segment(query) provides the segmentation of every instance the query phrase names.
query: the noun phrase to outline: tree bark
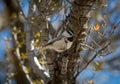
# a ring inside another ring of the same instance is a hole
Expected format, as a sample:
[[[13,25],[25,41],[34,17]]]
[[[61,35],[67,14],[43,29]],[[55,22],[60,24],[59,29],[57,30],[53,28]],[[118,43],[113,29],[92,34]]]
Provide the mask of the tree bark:
[[[55,83],[53,84],[75,84],[76,80],[76,78],[74,78],[74,73],[75,75],[76,67],[75,69],[77,62],[77,58],[78,60],[80,56],[79,55],[79,54],[82,49],[80,46],[78,50],[77,48],[79,47],[76,47],[80,45],[78,44],[83,41],[78,40],[80,39],[84,39],[85,40],[86,35],[81,34],[89,29],[84,27],[86,26],[84,26],[86,22],[87,22],[89,18],[87,16],[88,12],[91,11],[91,10],[93,6],[97,0],[76,0],[70,4],[72,4],[72,5],[70,14],[68,15],[66,21],[69,21],[68,25],[66,26],[70,28],[75,32],[76,36],[74,40],[74,42],[71,48],[70,50],[69,48],[69,50],[65,52],[60,56],[62,60],[61,60],[57,62],[59,64],[60,62],[61,66],[60,69],[61,73],[59,73],[58,78],[57,78]],[[57,74],[59,71],[60,70],[56,70]],[[84,65],[80,66],[82,68],[83,66]],[[81,62],[82,64],[82,61],[80,58]],[[83,42],[84,44],[84,41]],[[62,67],[63,66],[65,67]]]

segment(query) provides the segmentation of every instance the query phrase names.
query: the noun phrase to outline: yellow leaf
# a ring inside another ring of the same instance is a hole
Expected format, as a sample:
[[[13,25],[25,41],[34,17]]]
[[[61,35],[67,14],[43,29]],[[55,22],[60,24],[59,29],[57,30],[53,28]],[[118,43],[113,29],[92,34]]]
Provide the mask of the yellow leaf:
[[[41,34],[39,33],[41,32],[37,32],[34,36],[35,38],[39,38]]]
[[[22,32],[20,33],[21,37],[25,37],[25,32]]]
[[[97,67],[102,67],[103,66],[103,62],[95,62],[95,63]]]
[[[18,47],[21,48],[22,47],[24,43],[22,42],[18,42]]]
[[[38,43],[40,41],[37,39],[36,38],[35,43]]]
[[[100,69],[96,67],[92,70],[95,72],[95,73],[99,71]]]
[[[104,62],[95,62],[95,69],[94,67],[93,71],[96,72],[102,69],[103,63]]]
[[[21,53],[21,58],[23,59],[27,59],[27,54],[25,53]]]
[[[38,59],[40,63],[41,62],[45,60],[43,59],[45,58],[41,57]]]
[[[99,30],[100,27],[99,24],[96,24],[96,25],[91,29],[96,31]]]

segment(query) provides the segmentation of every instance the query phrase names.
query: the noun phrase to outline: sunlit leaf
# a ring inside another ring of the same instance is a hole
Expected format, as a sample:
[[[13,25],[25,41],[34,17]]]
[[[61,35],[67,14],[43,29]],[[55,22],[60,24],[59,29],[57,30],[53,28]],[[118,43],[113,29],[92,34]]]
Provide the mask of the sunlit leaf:
[[[27,59],[27,54],[25,53],[21,53],[21,58],[23,59]]]
[[[91,29],[97,31],[98,31],[100,27],[99,24],[97,24]]]
[[[25,36],[25,32],[23,32],[20,30],[19,30],[21,37],[24,37]]]
[[[21,48],[22,47],[24,43],[22,42],[18,42],[18,47]]]
[[[94,68],[93,69],[93,70],[95,73],[99,71],[100,69],[96,67]]]
[[[37,39],[36,38],[35,43],[38,43],[39,41],[39,39]]]
[[[38,32],[33,36],[36,38],[40,37],[41,33],[39,32]]]
[[[39,61],[42,65],[48,64],[47,63],[43,57],[42,56],[38,59]]]
[[[45,60],[43,59],[45,58],[41,57],[38,59],[40,63],[41,62]]]
[[[97,67],[102,67],[103,66],[103,62],[95,62],[95,63]]]
[[[103,63],[104,62],[95,62],[95,67],[94,65],[93,71],[96,72],[102,69]]]

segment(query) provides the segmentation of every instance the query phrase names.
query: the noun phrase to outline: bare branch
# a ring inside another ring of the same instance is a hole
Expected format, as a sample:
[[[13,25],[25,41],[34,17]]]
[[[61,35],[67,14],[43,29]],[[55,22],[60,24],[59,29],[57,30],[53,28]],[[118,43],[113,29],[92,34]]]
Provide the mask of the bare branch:
[[[88,67],[88,66],[98,55],[100,53],[105,50],[108,46],[109,44],[110,46],[110,41],[109,43],[105,45],[102,49],[98,50],[92,58],[93,59],[90,59],[84,67],[84,68],[81,69],[83,70],[78,71],[76,75],[75,74],[75,78],[84,70]]]
[[[38,76],[43,79],[46,84],[47,84],[48,80],[47,76],[44,74],[44,71],[39,69],[35,63],[33,59],[34,59],[34,54],[31,50],[30,52],[31,46],[31,32],[30,34],[31,30],[29,25],[28,24],[30,23],[26,23],[26,50],[27,48],[26,52],[27,50],[28,59],[31,65],[29,66],[33,69],[34,69]]]

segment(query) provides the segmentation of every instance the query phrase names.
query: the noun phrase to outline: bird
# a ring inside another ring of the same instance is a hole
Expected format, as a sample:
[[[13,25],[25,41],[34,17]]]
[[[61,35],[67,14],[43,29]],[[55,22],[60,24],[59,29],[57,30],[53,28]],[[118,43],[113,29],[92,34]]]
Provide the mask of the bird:
[[[49,49],[51,49],[59,53],[63,52],[69,49],[70,49],[71,46],[73,42],[74,36],[74,32],[72,30],[68,29],[69,30],[65,30],[62,34],[62,35],[53,39],[46,44],[42,46],[40,50],[43,51]]]
[[[68,28],[66,28],[64,32],[63,31],[62,36],[69,37],[73,37],[74,35],[74,33],[72,29]]]

